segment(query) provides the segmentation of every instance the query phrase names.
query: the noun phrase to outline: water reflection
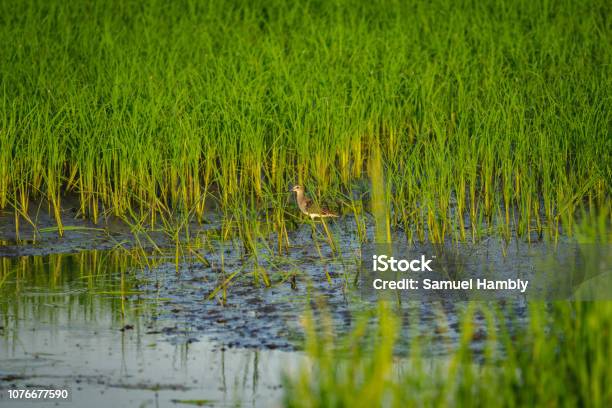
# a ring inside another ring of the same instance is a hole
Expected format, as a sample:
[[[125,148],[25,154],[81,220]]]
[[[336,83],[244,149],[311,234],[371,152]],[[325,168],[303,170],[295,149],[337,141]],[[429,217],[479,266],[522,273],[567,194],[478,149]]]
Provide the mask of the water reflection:
[[[296,350],[304,336],[300,321],[306,307],[314,307],[316,316],[329,319],[338,336],[351,330],[355,315],[372,311],[376,305],[362,298],[352,285],[358,265],[354,234],[341,224],[330,228],[341,237],[337,242],[345,257],[334,257],[329,248],[310,245],[310,227],[306,225],[299,231],[290,252],[282,257],[262,251],[258,257],[249,257],[231,248],[219,247],[207,253],[208,263],[196,257],[176,263],[174,255],[150,257],[141,250],[84,251],[74,254],[0,258],[0,387],[34,385],[68,385],[74,392],[73,401],[92,406],[157,406],[175,401],[193,400],[220,405],[276,405],[281,397],[280,376],[283,371],[295,369],[303,356]],[[406,356],[413,338],[422,339],[421,354],[428,356],[448,356],[457,347],[460,331],[460,317],[466,303],[402,300],[393,306],[402,317],[402,329],[397,352]],[[505,260],[500,270],[510,274],[517,256],[505,257],[509,247],[514,255],[526,252],[525,244],[506,247],[490,240],[475,247],[485,258]],[[506,328],[510,333],[528,322],[524,302],[507,302],[491,305],[506,316]],[[473,345],[475,356],[482,351],[488,328],[483,315],[476,315]],[[254,272],[266,270],[270,287],[258,281]],[[376,326],[375,315],[369,315],[372,329]],[[229,282],[222,292],[214,292],[224,282]]]
[[[194,400],[219,405],[276,405],[280,397],[280,372],[297,364],[300,355],[283,351],[227,348],[212,342],[201,336],[184,342],[169,343],[164,329],[173,325],[158,315],[159,297],[151,297],[138,291],[143,279],[140,267],[131,255],[120,251],[88,251],[72,255],[58,254],[42,257],[1,258],[0,263],[0,382],[3,388],[11,386],[68,386],[73,392],[72,403],[76,406],[163,406],[173,401]]]

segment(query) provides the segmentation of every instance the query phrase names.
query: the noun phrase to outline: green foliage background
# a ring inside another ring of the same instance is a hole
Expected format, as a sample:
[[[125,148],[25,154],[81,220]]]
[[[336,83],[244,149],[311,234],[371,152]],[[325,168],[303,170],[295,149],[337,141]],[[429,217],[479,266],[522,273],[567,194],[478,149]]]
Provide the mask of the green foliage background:
[[[97,220],[103,208],[119,214],[138,207],[160,213],[166,207],[183,206],[202,216],[206,197],[217,197],[224,211],[265,202],[278,211],[285,203],[272,197],[295,182],[304,182],[324,196],[350,187],[365,176],[372,149],[380,147],[393,213],[391,223],[419,230],[437,230],[438,239],[454,228],[464,229],[464,217],[519,225],[518,234],[525,234],[542,215],[554,231],[565,217],[568,231],[577,208],[607,205],[610,196],[612,61],[610,3],[606,1],[336,1],[73,1],[5,0],[0,5],[0,207],[28,208],[30,196],[48,197],[58,217],[65,191],[79,194],[82,213]]]

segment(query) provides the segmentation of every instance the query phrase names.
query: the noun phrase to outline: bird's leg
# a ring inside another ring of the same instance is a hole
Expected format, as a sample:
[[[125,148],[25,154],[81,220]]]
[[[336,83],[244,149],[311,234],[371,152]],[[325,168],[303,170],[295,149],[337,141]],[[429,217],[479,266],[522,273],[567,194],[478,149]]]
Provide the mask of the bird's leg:
[[[313,241],[315,248],[319,256],[319,257],[323,258],[323,256],[320,248],[318,242],[317,237],[315,235],[317,231],[316,229],[316,225],[312,219],[311,218],[311,223],[313,235]]]
[[[316,243],[316,225],[314,222],[312,217],[310,218],[311,232],[311,237]]]
[[[327,226],[324,218],[322,216],[321,221],[323,226],[327,237],[328,242],[333,252],[336,252],[336,248],[334,243],[333,238]]]

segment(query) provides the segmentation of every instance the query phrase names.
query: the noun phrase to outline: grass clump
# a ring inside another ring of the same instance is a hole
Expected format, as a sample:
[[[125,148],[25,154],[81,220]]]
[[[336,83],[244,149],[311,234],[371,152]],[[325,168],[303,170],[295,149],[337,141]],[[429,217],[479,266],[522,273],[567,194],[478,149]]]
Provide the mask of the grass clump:
[[[80,214],[96,221],[106,214],[144,213],[153,224],[160,215],[179,209],[202,220],[207,201],[215,200],[230,219],[264,210],[280,236],[286,230],[281,211],[286,202],[277,198],[293,182],[306,183],[310,190],[331,199],[366,176],[369,156],[381,156],[391,211],[389,222],[421,237],[426,229],[439,241],[443,236],[478,239],[478,225],[500,223],[506,236],[515,233],[571,231],[576,209],[600,207],[609,201],[611,172],[610,99],[612,92],[610,2],[595,0],[580,2],[483,2],[313,1],[188,1],[72,1],[10,0],[0,3],[0,40],[5,45],[0,60],[0,208],[14,208],[19,217],[28,213],[31,199],[45,198],[62,234],[62,201],[67,193],[78,195]]]
[[[424,341],[417,337],[412,342],[408,356],[396,357],[400,324],[398,316],[382,303],[376,315],[377,324],[371,331],[365,319],[357,323],[351,334],[339,340],[323,325],[318,325],[310,314],[306,319],[308,361],[298,373],[286,377],[285,406],[292,407],[395,406],[609,406],[612,401],[612,393],[608,386],[612,376],[607,357],[612,349],[610,334],[612,327],[612,302],[580,303],[559,302],[550,306],[534,302],[529,307],[530,324],[511,335],[504,315],[484,306],[469,305],[462,318],[460,342],[448,357],[437,359],[420,354]],[[485,315],[486,325],[483,351],[475,353],[472,345],[476,338],[475,313]]]

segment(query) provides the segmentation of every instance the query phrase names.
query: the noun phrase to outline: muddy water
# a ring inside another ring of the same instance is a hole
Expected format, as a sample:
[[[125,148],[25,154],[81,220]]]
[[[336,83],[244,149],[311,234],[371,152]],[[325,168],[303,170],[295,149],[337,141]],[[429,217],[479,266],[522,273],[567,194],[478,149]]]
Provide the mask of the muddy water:
[[[5,237],[0,248],[0,387],[67,386],[72,390],[74,406],[163,406],[191,401],[214,406],[279,406],[282,398],[282,373],[294,371],[305,359],[301,351],[303,336],[300,320],[307,307],[328,312],[337,332],[349,331],[356,316],[374,308],[354,287],[361,249],[351,219],[337,221],[330,225],[338,250],[335,254],[325,239],[322,229],[303,224],[290,232],[291,249],[281,257],[272,250],[274,239],[261,243],[256,255],[246,255],[239,242],[208,241],[205,249],[196,249],[198,256],[182,256],[177,265],[172,249],[165,255],[134,257],[128,248],[134,243],[128,230],[118,228],[84,229],[80,223],[60,240],[52,230],[39,234],[35,243],[10,235],[10,228],[5,228]],[[462,304],[450,303],[405,302],[402,306],[405,326],[402,338],[407,348],[416,322],[419,335],[429,338],[423,352],[433,358],[451,352],[457,341]],[[485,320],[477,315],[474,349],[480,349]],[[525,316],[525,303],[518,302],[505,306],[522,322]],[[497,253],[503,252],[495,240],[480,244]]]
[[[73,254],[2,259],[6,279],[1,290],[0,307],[0,382],[1,388],[44,387],[68,387],[72,392],[72,406],[165,406],[187,400],[206,402],[214,406],[255,405],[274,406],[280,400],[281,371],[296,366],[302,357],[298,354],[280,350],[228,347],[207,337],[176,329],[176,319],[161,317],[159,305],[165,302],[137,288],[142,283],[133,266],[126,264],[122,258],[105,251]]]

